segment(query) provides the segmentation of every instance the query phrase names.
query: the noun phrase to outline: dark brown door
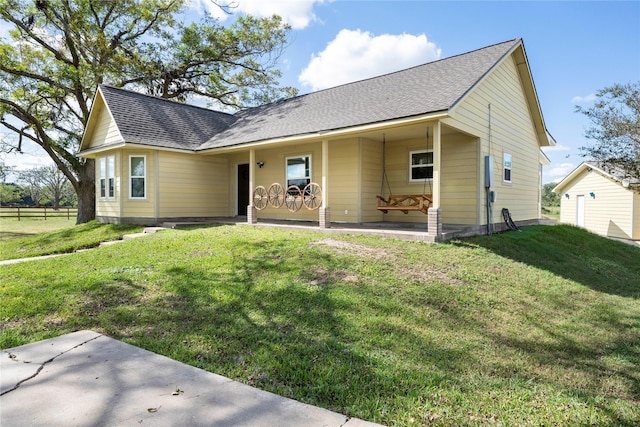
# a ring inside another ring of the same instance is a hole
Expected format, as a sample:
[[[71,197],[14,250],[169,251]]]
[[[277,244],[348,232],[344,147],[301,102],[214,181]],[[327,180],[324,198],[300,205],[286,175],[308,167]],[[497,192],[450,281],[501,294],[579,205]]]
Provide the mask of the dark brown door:
[[[238,193],[237,196],[237,210],[239,216],[247,216],[247,207],[249,203],[249,164],[240,164],[237,168],[237,179],[238,185],[237,189]]]

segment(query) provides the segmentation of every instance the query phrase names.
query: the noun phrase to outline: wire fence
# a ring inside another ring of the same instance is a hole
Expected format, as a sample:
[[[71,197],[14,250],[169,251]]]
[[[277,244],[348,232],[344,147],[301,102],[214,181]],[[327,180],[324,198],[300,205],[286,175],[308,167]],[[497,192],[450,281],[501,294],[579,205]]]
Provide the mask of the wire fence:
[[[19,220],[25,219],[44,218],[44,220],[56,218],[65,218],[70,220],[75,218],[77,214],[77,207],[60,207],[56,208],[43,206],[39,207],[2,206],[0,207],[0,218],[16,218]]]

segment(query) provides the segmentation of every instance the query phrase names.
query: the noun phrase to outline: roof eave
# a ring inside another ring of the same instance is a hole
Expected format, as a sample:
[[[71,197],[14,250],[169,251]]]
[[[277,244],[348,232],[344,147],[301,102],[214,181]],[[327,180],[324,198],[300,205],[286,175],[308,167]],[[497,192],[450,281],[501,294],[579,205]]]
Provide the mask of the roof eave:
[[[275,144],[284,144],[298,142],[306,142],[331,138],[344,137],[360,133],[368,132],[385,129],[402,125],[409,125],[431,120],[442,119],[448,117],[448,110],[439,111],[428,113],[417,116],[388,120],[379,122],[353,126],[345,128],[325,130],[304,134],[299,134],[256,141],[220,147],[215,147],[198,150],[199,153],[206,154],[215,154],[259,147]]]

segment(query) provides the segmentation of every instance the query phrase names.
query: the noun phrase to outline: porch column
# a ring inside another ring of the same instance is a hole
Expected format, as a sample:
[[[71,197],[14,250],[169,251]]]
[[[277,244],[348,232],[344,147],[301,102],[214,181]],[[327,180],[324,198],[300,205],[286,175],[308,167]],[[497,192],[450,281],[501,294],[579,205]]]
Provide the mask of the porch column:
[[[255,150],[251,149],[249,153],[249,204],[247,207],[247,222],[251,224],[257,223],[257,210],[253,204],[253,193],[255,185],[255,164],[256,166],[255,157]]]
[[[441,161],[441,124],[439,120],[433,125],[433,170],[432,193],[432,205],[428,211],[428,234],[435,236],[436,241],[440,240],[442,233],[442,221],[440,193]]]
[[[319,224],[320,228],[330,228],[330,212],[328,198],[329,200],[328,181],[328,169],[329,163],[328,140],[322,140],[322,179],[321,183],[322,191],[322,202],[319,211]]]

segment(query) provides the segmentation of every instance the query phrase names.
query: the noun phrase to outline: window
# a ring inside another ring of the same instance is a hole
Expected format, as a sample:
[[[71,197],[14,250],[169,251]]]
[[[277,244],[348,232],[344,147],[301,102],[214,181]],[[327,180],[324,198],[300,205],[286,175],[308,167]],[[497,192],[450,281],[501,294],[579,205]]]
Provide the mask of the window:
[[[422,181],[433,178],[433,151],[429,150],[430,151],[416,151],[410,152],[410,182]]]
[[[291,157],[286,159],[286,174],[287,186],[296,185],[302,190],[311,180],[311,156],[299,156],[297,157]]]
[[[99,159],[99,170],[100,198],[115,198],[115,156],[107,156]]]
[[[507,153],[503,153],[503,181],[509,183],[513,182],[512,181],[512,158],[511,154]]]
[[[130,198],[146,198],[146,168],[145,166],[146,160],[145,156],[130,156]]]

